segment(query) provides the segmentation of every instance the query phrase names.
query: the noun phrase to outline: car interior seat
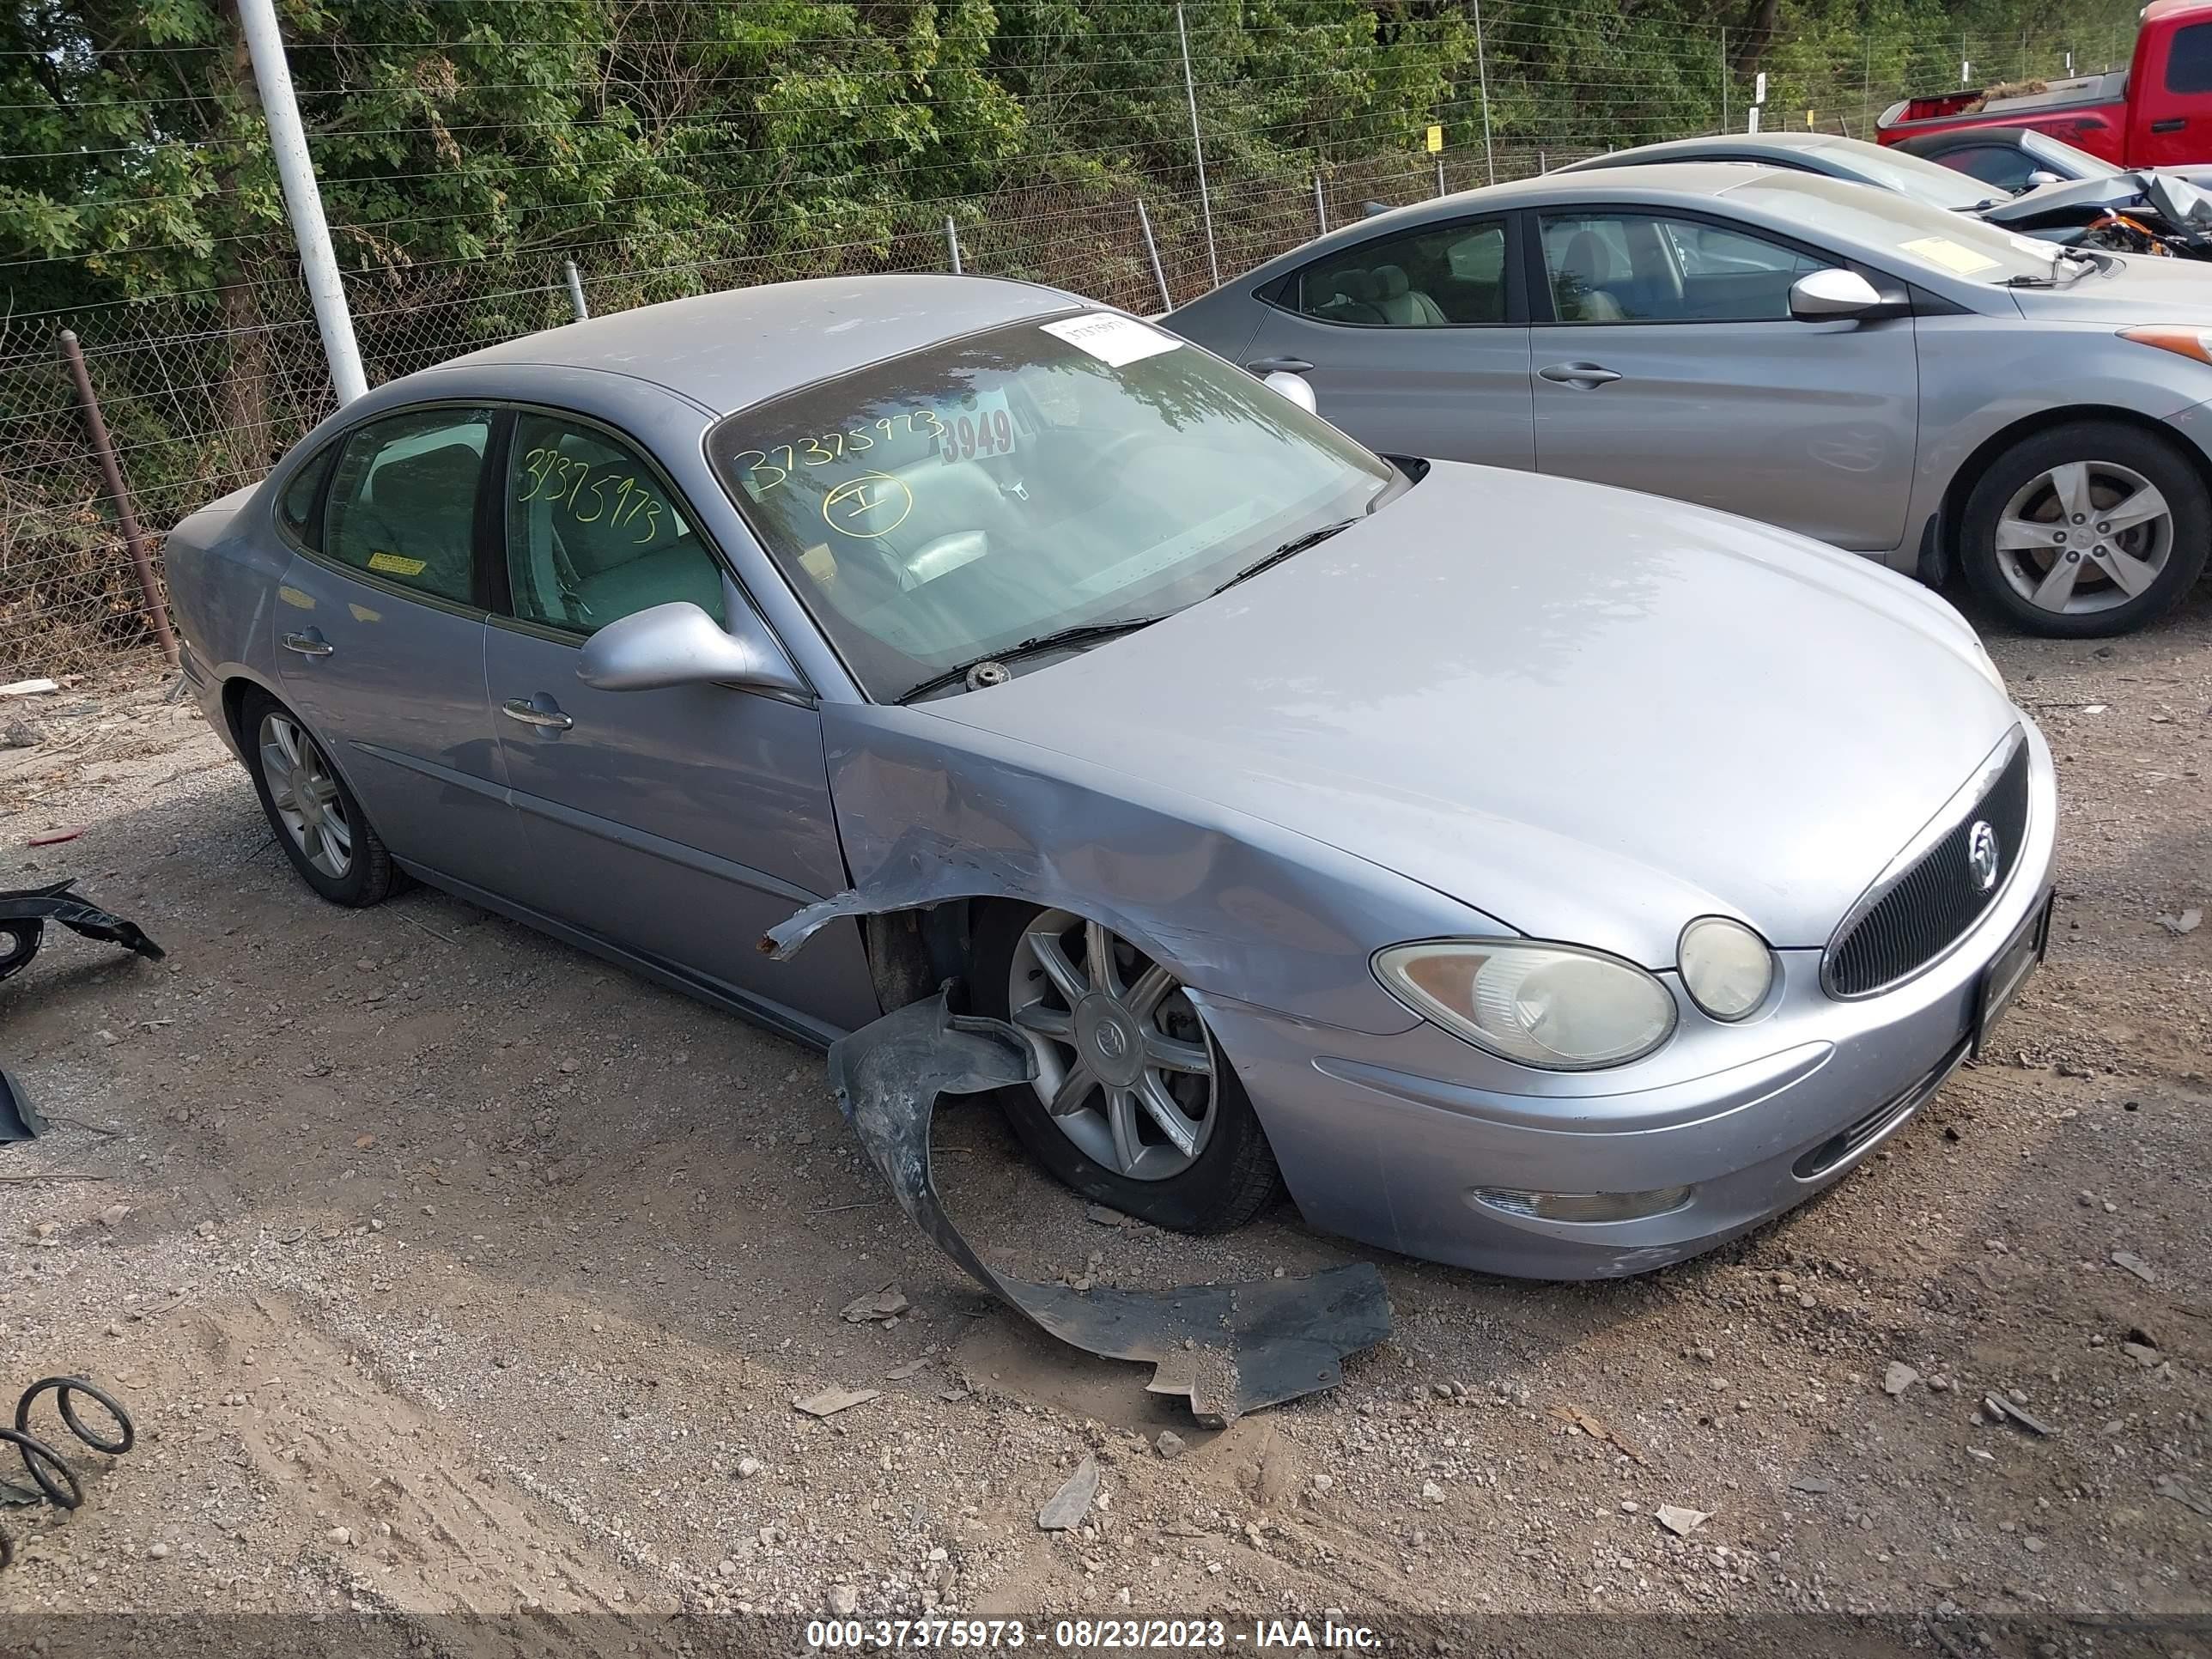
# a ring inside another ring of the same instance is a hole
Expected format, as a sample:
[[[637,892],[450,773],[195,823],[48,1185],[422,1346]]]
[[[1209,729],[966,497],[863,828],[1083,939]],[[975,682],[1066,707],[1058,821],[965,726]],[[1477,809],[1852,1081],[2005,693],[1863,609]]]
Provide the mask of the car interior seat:
[[[1401,266],[1393,264],[1376,266],[1369,276],[1376,291],[1373,302],[1386,321],[1398,326],[1443,326],[1449,320],[1433,298],[1424,291],[1412,288],[1407,273]]]
[[[391,460],[372,471],[360,501],[342,510],[337,526],[339,555],[370,569],[378,554],[418,567],[413,570],[393,568],[385,571],[448,598],[465,599],[472,591],[472,540],[480,459],[475,447],[458,441],[426,452]]]
[[[1609,289],[1616,280],[1613,252],[1594,232],[1585,229],[1576,232],[1567,243],[1554,283],[1554,293],[1564,320],[1608,322],[1624,320],[1624,309]]]

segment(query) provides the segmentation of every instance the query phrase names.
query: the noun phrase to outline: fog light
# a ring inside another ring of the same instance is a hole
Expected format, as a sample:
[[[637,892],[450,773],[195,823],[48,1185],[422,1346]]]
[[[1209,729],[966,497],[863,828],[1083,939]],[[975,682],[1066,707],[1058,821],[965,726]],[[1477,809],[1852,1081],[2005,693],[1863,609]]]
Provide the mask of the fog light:
[[[1626,1221],[1662,1215],[1686,1206],[1694,1188],[1683,1185],[1639,1192],[1619,1194],[1559,1194],[1488,1188],[1473,1188],[1470,1194],[1480,1203],[1519,1216],[1559,1222],[1588,1224]]]

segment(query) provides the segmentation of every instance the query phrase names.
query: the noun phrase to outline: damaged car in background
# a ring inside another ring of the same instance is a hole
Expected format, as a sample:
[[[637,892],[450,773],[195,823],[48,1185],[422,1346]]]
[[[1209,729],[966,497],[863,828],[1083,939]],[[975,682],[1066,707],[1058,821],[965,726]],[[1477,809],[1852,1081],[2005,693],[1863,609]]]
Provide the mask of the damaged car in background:
[[[2056,819],[2051,757],[1960,617],[1906,578],[1726,514],[1553,477],[1377,456],[1237,368],[1133,318],[1020,283],[904,275],[777,285],[646,307],[504,343],[377,388],[313,431],[266,479],[179,526],[167,557],[199,703],[241,756],[294,867],[325,899],[366,905],[409,873],[824,1048],[953,987],[957,1038],[1002,1032],[1012,1060],[932,1062],[994,1093],[1030,1152],[1076,1191],[1164,1227],[1233,1228],[1286,1188],[1311,1225],[1398,1251],[1508,1273],[1573,1279],[1647,1270],[1743,1231],[1832,1184],[1911,1115],[1983,1039],[2045,947]],[[885,1069],[848,1046],[844,1077]]]

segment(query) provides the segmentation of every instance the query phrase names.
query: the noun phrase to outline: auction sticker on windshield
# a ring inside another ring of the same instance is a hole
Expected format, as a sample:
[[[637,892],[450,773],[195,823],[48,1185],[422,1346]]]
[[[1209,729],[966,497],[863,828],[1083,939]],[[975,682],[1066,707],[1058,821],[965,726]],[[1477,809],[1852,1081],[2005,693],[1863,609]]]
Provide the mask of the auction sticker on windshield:
[[[1176,349],[1182,342],[1131,318],[1101,313],[1043,323],[1040,329],[1077,347],[1115,368]]]

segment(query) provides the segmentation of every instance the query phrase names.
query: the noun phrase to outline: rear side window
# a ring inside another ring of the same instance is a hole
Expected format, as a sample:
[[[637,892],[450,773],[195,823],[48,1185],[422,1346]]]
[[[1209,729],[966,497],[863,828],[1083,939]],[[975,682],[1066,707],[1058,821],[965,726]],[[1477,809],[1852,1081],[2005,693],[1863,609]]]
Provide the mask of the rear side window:
[[[335,459],[337,447],[331,446],[295,473],[279,500],[276,512],[281,526],[292,539],[312,550],[320,551],[321,521],[317,511],[323,483]]]
[[[2179,28],[2172,38],[2166,73],[2166,89],[2174,94],[2194,94],[2212,91],[2212,23],[2200,23]]]
[[[436,598],[465,604],[471,602],[477,495],[493,416],[489,410],[443,408],[402,414],[373,422],[346,439],[329,489],[321,550],[336,562]]]
[[[1373,327],[1425,328],[1502,323],[1506,320],[1505,230],[1502,221],[1434,226],[1340,249],[1304,268],[1288,297],[1298,311],[1316,320]]]

